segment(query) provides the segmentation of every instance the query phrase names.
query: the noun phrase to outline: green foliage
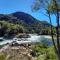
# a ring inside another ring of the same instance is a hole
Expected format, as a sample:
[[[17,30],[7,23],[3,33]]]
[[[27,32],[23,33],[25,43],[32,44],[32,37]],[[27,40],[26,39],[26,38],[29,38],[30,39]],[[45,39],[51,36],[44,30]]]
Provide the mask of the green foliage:
[[[53,47],[49,47],[47,50],[47,58],[51,60],[58,60],[57,57],[56,53],[54,52],[54,48]]]
[[[58,0],[51,0],[51,3],[49,7],[49,11],[52,13],[56,13],[56,12],[58,8],[58,12],[60,12],[60,1]],[[56,2],[55,3],[55,1],[56,1]],[[56,4],[57,4],[57,5],[56,6]]]
[[[51,33],[50,29],[51,30],[48,26],[47,28],[42,29],[42,34],[47,34],[45,35],[51,34]]]
[[[17,24],[10,23],[6,21],[0,21],[0,36],[5,36],[10,35],[10,36],[14,34],[23,33],[38,33],[39,34],[43,28],[42,28],[41,24],[39,24],[35,25],[37,24],[33,25],[33,23],[30,28],[30,26]],[[45,29],[46,31],[47,31],[47,29]],[[48,35],[48,32],[46,32],[47,33]],[[41,27],[40,28],[40,26],[41,26]],[[36,29],[36,27],[37,27],[37,28]],[[49,31],[50,30],[48,30],[48,31]]]
[[[53,34],[57,33],[56,32],[56,28],[53,28]]]
[[[10,34],[14,34],[23,33],[24,29],[24,27],[18,24],[14,24],[4,21],[0,21],[0,32],[1,34],[0,35],[3,36],[7,34],[9,35]]]
[[[46,50],[46,47],[42,45],[34,45],[32,49],[34,51],[38,53],[40,52],[40,54],[44,54]]]
[[[0,53],[0,60],[5,60],[6,56],[4,53]]]
[[[34,45],[32,49],[34,51],[38,54],[37,59],[38,60],[58,60],[56,53],[54,52],[54,48],[52,47],[45,47],[44,45],[38,44],[40,45]]]
[[[1,48],[5,45],[0,45],[0,49]]]

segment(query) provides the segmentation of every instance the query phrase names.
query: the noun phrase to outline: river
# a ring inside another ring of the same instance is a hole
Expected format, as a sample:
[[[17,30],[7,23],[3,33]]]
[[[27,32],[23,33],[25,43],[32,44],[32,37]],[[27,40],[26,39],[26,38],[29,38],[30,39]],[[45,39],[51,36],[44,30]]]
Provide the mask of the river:
[[[48,35],[41,35],[33,34],[29,34],[30,36],[30,38],[26,38],[26,40],[20,41],[17,42],[21,43],[23,43],[21,42],[26,43],[30,42],[37,43],[37,42],[49,45],[52,45],[51,37]],[[19,40],[17,39],[19,38],[15,38],[11,39],[3,39],[3,37],[2,38],[2,39],[4,40],[0,41],[0,45],[2,45],[13,42],[14,40],[15,42],[15,39]],[[23,39],[25,39],[24,37]],[[1,36],[0,38],[1,39]]]

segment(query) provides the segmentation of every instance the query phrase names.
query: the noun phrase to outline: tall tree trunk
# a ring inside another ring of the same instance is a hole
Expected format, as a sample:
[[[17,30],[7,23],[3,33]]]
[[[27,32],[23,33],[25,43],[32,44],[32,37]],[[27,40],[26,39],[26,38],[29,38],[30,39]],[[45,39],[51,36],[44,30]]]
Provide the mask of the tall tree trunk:
[[[57,9],[57,17],[56,15],[57,21],[57,26],[56,30],[57,36],[57,44],[58,52],[59,60],[60,60],[60,49],[59,38],[59,13]]]
[[[52,40],[54,47],[56,53],[57,53],[57,49],[55,43],[53,35],[53,29],[51,19],[50,13],[48,12],[50,23],[51,34]]]
[[[53,0],[55,4],[56,10],[56,16],[57,26],[56,30],[57,36],[57,43],[58,55],[58,59],[60,60],[60,49],[59,38],[59,14],[58,5],[56,0]]]

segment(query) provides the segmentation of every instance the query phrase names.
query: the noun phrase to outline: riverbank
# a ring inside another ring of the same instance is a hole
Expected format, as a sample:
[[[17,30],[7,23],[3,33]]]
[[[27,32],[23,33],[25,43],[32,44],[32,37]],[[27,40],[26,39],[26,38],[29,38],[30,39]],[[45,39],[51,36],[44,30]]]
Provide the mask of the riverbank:
[[[48,36],[48,35],[35,35],[35,34],[30,34],[31,37],[30,38],[22,38],[22,39],[21,38],[15,38],[11,40],[4,40],[5,42],[4,43],[6,43],[5,45],[0,49],[0,55],[1,53],[4,55],[0,56],[0,60],[3,60],[4,59],[4,60],[17,60],[18,59],[18,60],[37,60],[38,59],[38,60],[47,60],[47,59],[53,60],[54,59],[54,60],[57,60],[56,54],[55,55],[54,48],[52,46],[54,46],[52,44],[51,36]],[[44,46],[41,46],[41,44]],[[49,47],[47,47],[49,45]],[[1,59],[1,57],[3,58]],[[6,42],[6,41],[8,41]],[[40,43],[38,44],[38,43]],[[8,43],[9,42],[9,43]],[[1,43],[2,44],[2,43]],[[8,43],[8,44],[7,43]],[[2,57],[3,56],[3,57]]]
[[[31,55],[32,49],[31,50],[32,46],[27,46],[25,45],[21,46],[23,45],[17,46],[6,45],[6,48],[5,46],[1,52],[0,50],[0,53],[3,53],[5,55],[6,53],[6,57],[3,59],[6,60],[18,60],[16,59],[21,60],[36,60],[36,56],[35,58],[32,54]]]
[[[53,46],[49,47],[48,47],[44,45],[39,44],[33,45],[28,46],[23,44],[24,45],[14,46],[8,45],[5,47],[3,48],[6,48],[2,50],[4,51],[0,51],[0,60],[48,60],[46,59],[54,60],[58,60],[56,54],[55,54]]]
[[[48,36],[48,35],[46,36],[46,35],[42,35],[41,37],[40,35],[30,34],[31,38],[24,38],[21,40],[21,38],[19,38],[17,39],[17,38],[15,38],[11,40],[7,40],[7,41],[10,41],[9,44],[4,45],[4,47],[1,48],[0,50],[0,53],[3,53],[5,55],[6,54],[6,57],[4,58],[4,60],[7,59],[7,60],[17,60],[18,59],[18,60],[37,60],[38,59],[38,60],[44,60],[44,59],[48,59],[48,58],[52,60],[55,59],[56,60],[55,56],[56,57],[56,55],[55,53],[53,47],[51,47],[52,45],[51,45],[52,43],[50,41],[52,40],[50,40],[51,39],[51,36]],[[54,57],[50,57],[50,55]],[[50,47],[47,47],[49,45]],[[42,44],[43,46],[40,45]],[[6,40],[4,40],[6,42]],[[52,52],[51,54],[50,52]],[[39,42],[37,43],[37,42]],[[47,57],[49,57],[47,58]],[[39,44],[38,44],[39,43]],[[51,47],[51,48],[50,47]],[[52,50],[51,50],[52,49]],[[51,50],[51,51],[50,50]],[[53,52],[52,52],[53,51]],[[1,60],[2,60],[2,59]]]

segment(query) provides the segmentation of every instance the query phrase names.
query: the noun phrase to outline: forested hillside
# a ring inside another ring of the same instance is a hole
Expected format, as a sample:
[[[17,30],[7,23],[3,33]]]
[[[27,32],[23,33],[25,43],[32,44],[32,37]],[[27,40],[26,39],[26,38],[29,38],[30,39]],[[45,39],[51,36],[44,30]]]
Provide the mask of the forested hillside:
[[[26,13],[22,12],[14,12],[16,13],[6,14],[8,15],[0,14],[0,35],[3,36],[10,35],[10,34],[14,35],[20,33],[37,33],[41,34],[44,33],[42,34],[47,33],[51,32],[49,30],[50,24],[49,23],[45,21],[41,21],[34,18],[30,15]],[[49,32],[48,32],[48,31],[49,31]]]

